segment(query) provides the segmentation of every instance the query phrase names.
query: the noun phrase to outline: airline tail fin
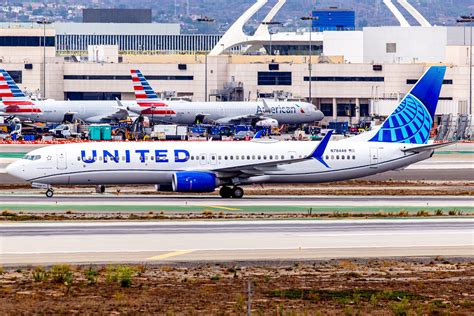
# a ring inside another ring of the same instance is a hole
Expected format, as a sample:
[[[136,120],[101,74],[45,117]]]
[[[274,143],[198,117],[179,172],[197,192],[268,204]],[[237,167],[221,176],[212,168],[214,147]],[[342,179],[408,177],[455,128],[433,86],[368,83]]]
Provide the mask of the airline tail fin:
[[[131,70],[131,74],[135,95],[138,104],[140,105],[145,104],[142,106],[153,106],[150,102],[152,103],[161,100],[158,96],[154,91],[140,70]],[[155,106],[163,106],[157,104]]]
[[[33,103],[21,90],[15,82],[7,71],[3,69],[0,69],[0,99],[5,106],[14,105],[33,105]]]
[[[416,144],[426,144],[429,138],[430,132],[432,126],[437,105],[446,70],[446,66],[431,66],[424,74],[400,103],[395,110],[385,121],[372,138],[368,140],[372,142],[409,143]]]

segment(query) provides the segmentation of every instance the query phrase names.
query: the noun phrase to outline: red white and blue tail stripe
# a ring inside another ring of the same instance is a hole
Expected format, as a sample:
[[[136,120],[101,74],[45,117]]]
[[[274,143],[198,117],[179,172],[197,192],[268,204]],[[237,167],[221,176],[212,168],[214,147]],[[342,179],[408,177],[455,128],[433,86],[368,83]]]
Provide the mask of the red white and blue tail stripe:
[[[150,85],[140,70],[131,70],[131,74],[135,96],[138,106],[145,108],[141,112],[142,114],[165,115],[169,115],[176,114],[176,112],[170,109],[167,104],[162,101],[151,87]]]
[[[2,101],[5,105],[33,105],[33,102],[27,97],[25,95],[20,89],[8,73],[8,72],[3,69],[0,69],[0,97]]]
[[[0,98],[1,102],[5,105],[4,112],[14,115],[29,114],[35,113],[39,113],[42,111],[40,109],[34,106],[35,105],[21,90],[6,70],[0,68]]]

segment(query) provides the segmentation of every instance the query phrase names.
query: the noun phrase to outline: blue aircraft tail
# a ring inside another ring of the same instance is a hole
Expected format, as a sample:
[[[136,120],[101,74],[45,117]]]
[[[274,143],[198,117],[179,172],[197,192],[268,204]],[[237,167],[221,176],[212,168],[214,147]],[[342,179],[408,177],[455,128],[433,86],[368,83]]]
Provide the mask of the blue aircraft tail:
[[[425,73],[400,103],[393,113],[387,118],[381,127],[374,136],[368,141],[373,142],[407,143],[418,144],[426,144],[429,138],[440,93],[446,70],[446,66],[431,66]]]

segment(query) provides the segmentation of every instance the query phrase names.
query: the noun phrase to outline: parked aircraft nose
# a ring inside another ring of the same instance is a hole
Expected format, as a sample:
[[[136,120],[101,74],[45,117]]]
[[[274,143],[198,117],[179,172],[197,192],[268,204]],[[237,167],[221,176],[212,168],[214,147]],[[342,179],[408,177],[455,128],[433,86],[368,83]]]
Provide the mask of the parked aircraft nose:
[[[24,181],[25,171],[25,167],[23,162],[21,161],[15,161],[7,166],[6,168],[6,172],[11,175],[17,178],[23,179]]]
[[[314,117],[315,117],[315,121],[321,121],[324,117],[324,113],[323,115],[322,111],[318,110],[315,110]]]

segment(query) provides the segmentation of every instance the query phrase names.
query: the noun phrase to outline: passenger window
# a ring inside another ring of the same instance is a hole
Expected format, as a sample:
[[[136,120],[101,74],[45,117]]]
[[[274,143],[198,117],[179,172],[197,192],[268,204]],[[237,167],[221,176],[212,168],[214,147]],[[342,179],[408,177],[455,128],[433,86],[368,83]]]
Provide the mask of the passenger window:
[[[272,160],[273,158],[272,154],[271,156],[270,154],[269,159]]]
[[[267,159],[266,155],[264,155],[263,158],[265,161]]]
[[[77,159],[79,161],[82,159],[78,156]]]
[[[193,160],[194,160],[194,156],[191,156],[190,159]]]
[[[247,159],[248,160],[250,160],[250,156],[248,154]]]
[[[196,156],[195,159],[198,160],[199,160],[199,156]]]
[[[211,158],[213,161],[217,159],[216,158],[213,154],[213,156],[211,156]]]
[[[345,158],[345,156],[343,155],[341,155],[341,159],[344,160]]]
[[[206,157],[205,156],[201,156],[201,160],[206,160]]]
[[[227,160],[228,160],[228,156],[224,156],[224,159]]]
[[[99,156],[99,161],[102,161],[102,156]],[[105,157],[104,160],[105,161],[106,161]]]
[[[237,160],[239,160],[239,156],[237,154],[236,159]]]
[[[255,155],[252,155],[252,160],[255,160]]]
[[[295,156],[291,155],[291,159],[294,159],[294,157]]]
[[[261,160],[261,156],[259,154],[258,159],[259,160]]]
[[[233,160],[233,156],[230,156],[230,160]]]
[[[245,160],[245,156],[243,154],[241,157],[241,160]]]
[[[347,160],[350,160],[350,155],[347,155]]]
[[[122,157],[122,161],[125,161],[125,157],[123,155]]]
[[[339,160],[339,155],[336,155],[336,159]]]
[[[222,160],[222,156],[218,156],[218,160]]]
[[[356,159],[355,155],[353,155],[352,158],[354,161]]]
[[[331,160],[334,160],[334,155],[331,155]]]
[[[329,160],[329,156],[327,154],[326,156],[326,160]]]
[[[281,159],[284,160],[285,158],[285,156],[283,155],[281,155]]]

